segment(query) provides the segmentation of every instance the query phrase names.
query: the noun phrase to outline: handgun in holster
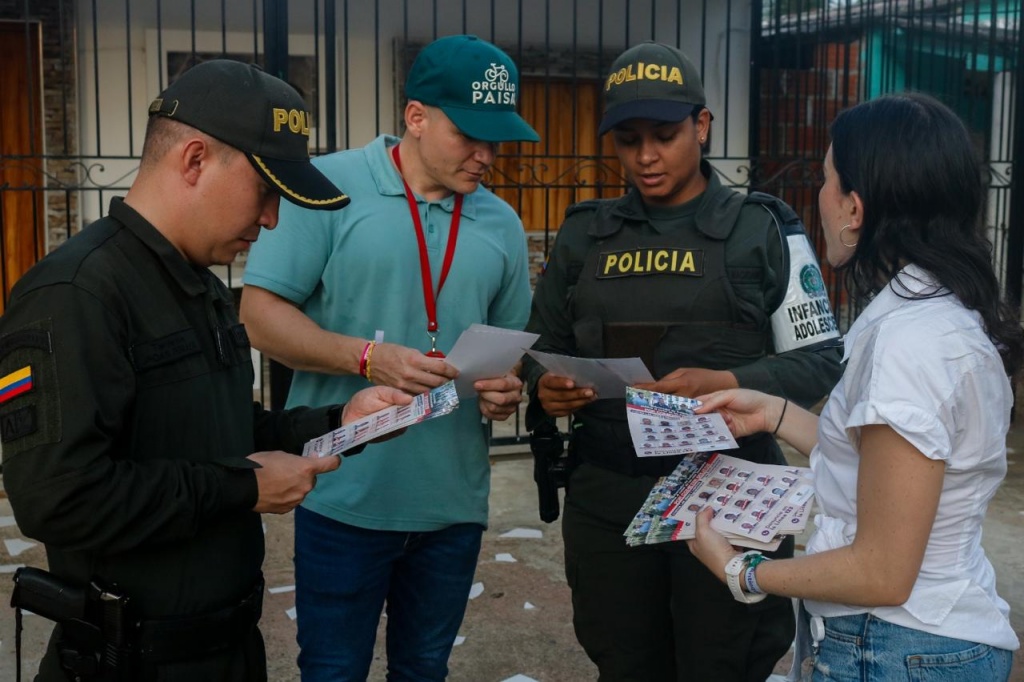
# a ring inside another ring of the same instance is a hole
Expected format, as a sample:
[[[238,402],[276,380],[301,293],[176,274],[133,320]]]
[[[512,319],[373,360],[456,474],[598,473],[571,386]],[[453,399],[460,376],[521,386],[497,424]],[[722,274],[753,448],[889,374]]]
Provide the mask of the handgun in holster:
[[[82,681],[109,682],[127,682],[132,679],[128,608],[128,598],[113,591],[105,589],[94,582],[85,587],[73,585],[44,570],[33,567],[22,567],[15,572],[11,606],[16,609],[17,678],[20,682],[20,643],[22,610],[26,610],[58,623],[61,627],[61,637],[58,647],[59,662],[63,669]]]
[[[539,515],[542,521],[550,524],[559,518],[560,508],[558,488],[568,488],[568,481],[573,468],[572,447],[571,440],[568,451],[565,446],[566,437],[559,430],[555,422],[550,419],[543,419],[533,430],[530,435],[530,445],[534,458],[534,478],[538,491]]]

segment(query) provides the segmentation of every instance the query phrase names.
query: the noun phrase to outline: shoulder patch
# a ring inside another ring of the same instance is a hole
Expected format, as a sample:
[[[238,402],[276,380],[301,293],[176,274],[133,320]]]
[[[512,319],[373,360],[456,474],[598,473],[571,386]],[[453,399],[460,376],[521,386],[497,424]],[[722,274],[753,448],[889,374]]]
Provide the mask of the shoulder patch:
[[[0,442],[9,443],[34,433],[38,430],[37,414],[36,405],[29,405],[12,411],[0,417]]]
[[[52,351],[51,340],[49,332],[44,330],[36,329],[22,329],[0,337],[0,360],[4,359],[11,351],[21,348],[36,348],[47,352],[48,353]]]
[[[34,322],[0,336],[0,440],[3,444],[3,459],[9,459],[30,448],[58,442],[61,437],[60,395],[51,319]]]

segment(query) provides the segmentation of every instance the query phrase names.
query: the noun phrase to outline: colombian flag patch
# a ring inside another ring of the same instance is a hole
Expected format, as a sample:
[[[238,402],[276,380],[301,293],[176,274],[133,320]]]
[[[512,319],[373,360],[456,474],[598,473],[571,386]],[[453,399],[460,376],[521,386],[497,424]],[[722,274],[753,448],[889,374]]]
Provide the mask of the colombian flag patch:
[[[5,403],[14,398],[29,391],[33,388],[33,378],[31,365],[28,365],[0,378],[0,404]]]

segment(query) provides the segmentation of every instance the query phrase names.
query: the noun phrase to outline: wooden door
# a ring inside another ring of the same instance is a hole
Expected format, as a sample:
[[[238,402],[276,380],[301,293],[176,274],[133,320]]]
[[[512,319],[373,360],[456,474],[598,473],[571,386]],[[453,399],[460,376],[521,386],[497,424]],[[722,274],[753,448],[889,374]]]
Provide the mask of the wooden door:
[[[520,114],[540,133],[541,141],[537,143],[510,143],[502,145],[488,186],[517,210],[527,231],[557,230],[569,205],[586,199],[619,196],[623,191],[622,171],[608,136],[598,139],[597,130],[601,116],[601,83],[596,80],[555,80],[525,76],[521,80]]]
[[[11,287],[43,254],[45,217],[42,132],[39,24],[34,23],[0,22],[0,276],[2,286],[1,313]]]

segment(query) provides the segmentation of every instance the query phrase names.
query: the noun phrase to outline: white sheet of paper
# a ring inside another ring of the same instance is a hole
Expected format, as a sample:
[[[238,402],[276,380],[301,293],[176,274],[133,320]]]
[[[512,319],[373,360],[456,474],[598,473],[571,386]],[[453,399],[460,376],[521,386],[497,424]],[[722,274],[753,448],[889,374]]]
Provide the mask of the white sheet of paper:
[[[634,384],[654,381],[653,377],[640,358],[609,358],[601,359],[572,357],[527,349],[527,353],[555,375],[571,378],[579,387],[592,387],[600,398],[624,398],[626,387]]]
[[[543,532],[537,529],[521,528],[516,528],[501,534],[499,537],[504,538],[526,538],[537,539],[543,537]]]
[[[522,357],[524,349],[528,348],[539,338],[538,334],[506,329],[480,324],[473,324],[461,334],[444,360],[457,368],[460,373],[455,382],[458,397],[462,399],[475,396],[476,392],[473,388],[473,383],[481,379],[500,377],[507,373]]]

